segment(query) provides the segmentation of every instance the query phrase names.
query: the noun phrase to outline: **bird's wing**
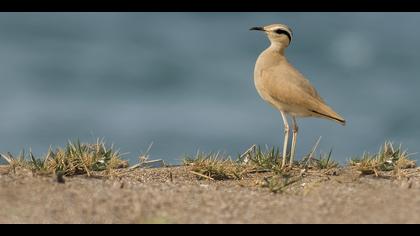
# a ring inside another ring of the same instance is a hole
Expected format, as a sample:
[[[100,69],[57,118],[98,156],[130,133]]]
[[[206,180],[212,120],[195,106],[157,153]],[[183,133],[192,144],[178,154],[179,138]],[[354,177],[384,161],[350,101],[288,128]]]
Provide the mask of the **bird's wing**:
[[[290,71],[292,75],[292,80],[294,84],[306,94],[311,96],[311,101],[308,101],[308,107],[312,113],[316,114],[317,116],[333,120],[343,125],[345,124],[345,120],[342,116],[337,113],[329,106],[328,106],[324,100],[319,94],[315,88],[299,71],[295,69],[292,65],[288,64],[289,67],[291,67]]]
[[[345,120],[330,107],[325,103],[316,90],[305,77],[295,69],[287,69],[280,67],[273,67],[263,70],[261,75],[265,87],[270,89],[266,89],[266,91],[273,100],[281,104],[286,104],[294,107],[300,110],[305,110],[309,112],[313,115],[333,120],[341,124],[345,124]]]
[[[316,90],[304,76],[294,69],[278,67],[277,66],[263,70],[261,75],[266,87],[272,88],[268,90],[270,97],[279,102],[287,104],[291,104],[305,107],[314,108],[319,102],[324,103],[323,99],[321,98]]]
[[[306,93],[313,97],[321,102],[325,102],[324,101],[319,94],[315,88],[310,82],[310,81],[306,79],[304,75],[300,73],[297,69],[295,69],[292,65],[288,64],[290,76],[292,82],[296,84],[297,88],[298,87]]]

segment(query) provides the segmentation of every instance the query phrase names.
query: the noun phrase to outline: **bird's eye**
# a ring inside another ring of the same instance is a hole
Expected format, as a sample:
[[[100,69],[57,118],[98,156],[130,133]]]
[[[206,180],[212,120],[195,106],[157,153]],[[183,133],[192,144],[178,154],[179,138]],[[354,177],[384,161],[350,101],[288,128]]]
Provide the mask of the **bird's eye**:
[[[288,32],[282,29],[278,29],[274,31],[278,34],[285,34]]]
[[[280,35],[283,34],[285,34],[288,38],[290,42],[291,40],[291,34],[287,31],[282,29],[278,29],[274,31],[275,33]]]

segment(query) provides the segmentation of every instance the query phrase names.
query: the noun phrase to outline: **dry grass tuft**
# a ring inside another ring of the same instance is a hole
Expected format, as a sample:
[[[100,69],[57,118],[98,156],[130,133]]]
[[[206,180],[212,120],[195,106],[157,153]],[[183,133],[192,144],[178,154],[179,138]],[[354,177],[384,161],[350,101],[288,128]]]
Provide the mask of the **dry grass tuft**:
[[[402,169],[415,168],[416,164],[414,160],[409,159],[410,154],[408,154],[406,150],[402,150],[401,145],[396,149],[391,142],[387,141],[381,146],[378,153],[374,154],[364,153],[361,158],[353,158],[349,161],[349,165],[355,168],[363,174],[366,175],[374,174],[378,176],[378,171],[397,171]]]
[[[303,177],[299,175],[293,175],[289,174],[285,173],[287,174],[279,174],[268,177],[266,177],[260,182],[260,186],[263,187],[267,188],[273,193],[281,193],[285,191],[287,187],[288,187],[298,182],[303,179]]]
[[[246,151],[246,155],[244,154],[238,156],[237,160],[232,160],[230,156],[223,156],[218,153],[214,154],[214,153],[207,154],[198,152],[195,157],[188,156],[184,158],[183,164],[191,167],[191,173],[195,174],[200,179],[221,180],[236,179],[242,179],[249,174],[255,173],[268,172],[278,175],[290,172],[288,169],[281,169],[281,158],[279,149],[274,147],[263,150],[261,147],[254,146]]]
[[[313,158],[309,155],[302,160],[299,164],[300,168],[305,168],[319,170],[330,170],[335,168],[339,168],[339,163],[331,158],[332,154],[332,149],[331,149],[328,154],[320,154],[319,158]]]
[[[12,154],[3,155],[13,169],[19,167],[31,170],[33,172],[40,174],[56,174],[68,176],[86,174],[89,176],[92,171],[102,171],[128,167],[128,162],[121,159],[121,154],[117,151],[114,150],[113,146],[108,148],[103,140],[97,139],[97,142],[92,144],[81,143],[78,141],[74,143],[70,141],[67,144],[65,148],[58,148],[54,151],[50,148],[45,156],[41,158],[36,158],[31,151],[26,155],[24,149],[20,154],[18,158],[14,158]]]
[[[264,151],[260,146],[256,146],[253,151],[248,154],[247,159],[247,164],[261,171],[280,171],[282,158],[280,154],[280,149],[275,147],[270,147],[272,148],[266,147]],[[239,162],[244,162],[242,154],[238,159]]]
[[[195,157],[188,156],[184,158],[183,164],[192,167],[190,172],[194,174],[200,179],[222,180],[233,179],[242,179],[246,171],[246,166],[241,165],[237,162],[233,161],[230,157],[223,157],[218,153],[214,154],[214,153],[207,154],[198,152]]]

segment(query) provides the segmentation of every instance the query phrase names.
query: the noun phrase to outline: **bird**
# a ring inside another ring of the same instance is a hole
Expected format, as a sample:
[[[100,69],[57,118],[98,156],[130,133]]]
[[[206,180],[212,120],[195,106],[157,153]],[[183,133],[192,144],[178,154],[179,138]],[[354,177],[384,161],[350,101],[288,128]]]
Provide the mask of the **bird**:
[[[287,59],[285,55],[285,51],[292,41],[293,35],[291,28],[284,24],[273,24],[261,27],[253,27],[249,30],[261,31],[266,34],[270,42],[270,46],[263,51],[257,58],[254,69],[254,84],[260,97],[279,111],[283,120],[284,126],[284,137],[281,168],[286,167],[286,162],[289,133],[288,115],[292,121],[292,138],[289,167],[292,168],[295,154],[298,130],[296,118],[305,117],[309,117],[322,118],[334,121],[344,126],[346,124],[346,120],[329,106],[319,94],[315,88],[304,75],[297,70]]]

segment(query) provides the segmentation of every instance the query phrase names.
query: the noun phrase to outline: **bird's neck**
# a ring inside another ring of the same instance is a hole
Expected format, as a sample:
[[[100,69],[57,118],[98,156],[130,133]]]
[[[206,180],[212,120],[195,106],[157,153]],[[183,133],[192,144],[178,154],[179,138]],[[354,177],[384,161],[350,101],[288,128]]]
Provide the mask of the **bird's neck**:
[[[287,46],[280,42],[271,42],[270,48],[266,49],[274,53],[281,54],[279,55],[284,56],[285,50],[285,49]]]
[[[284,54],[284,48],[280,48],[272,45],[269,47],[261,53],[257,60],[256,65],[256,70],[264,69],[279,65],[279,63],[287,63],[287,60],[285,55]]]

